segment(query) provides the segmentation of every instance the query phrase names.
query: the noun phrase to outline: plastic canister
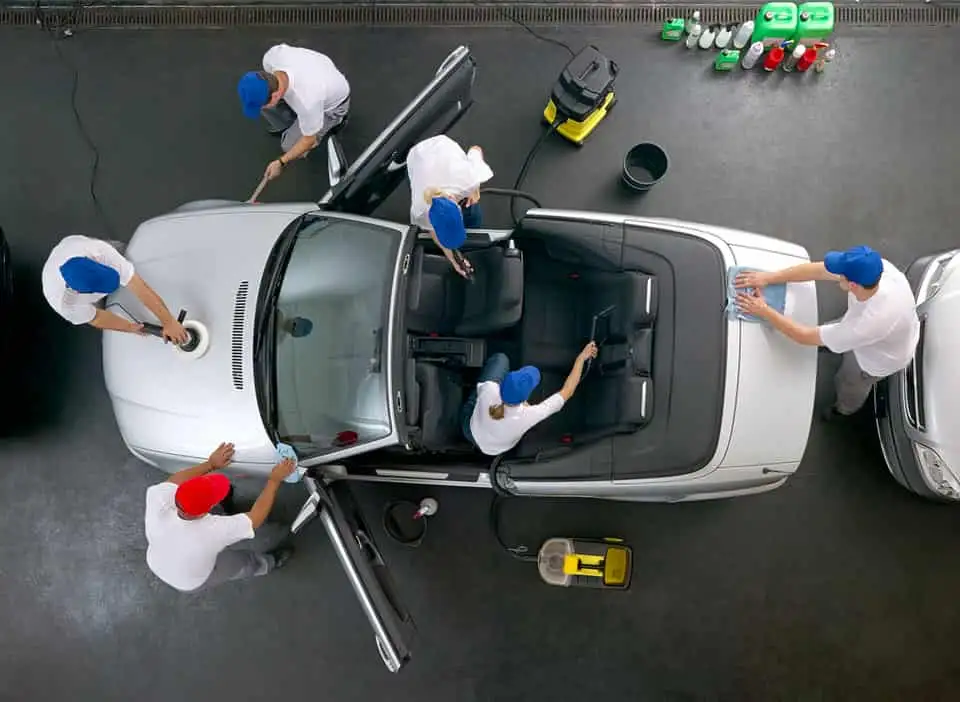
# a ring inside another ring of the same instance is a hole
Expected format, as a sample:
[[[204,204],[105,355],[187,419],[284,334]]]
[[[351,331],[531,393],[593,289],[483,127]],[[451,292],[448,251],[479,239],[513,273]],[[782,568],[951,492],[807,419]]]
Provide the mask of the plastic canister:
[[[798,42],[802,42],[808,46],[827,38],[834,32],[835,16],[835,9],[833,2],[807,2],[798,6],[797,30],[793,38]]]
[[[717,56],[714,65],[715,70],[720,71],[728,71],[732,70],[739,60],[741,51],[734,49],[723,49]]]
[[[794,2],[769,2],[763,6],[757,16],[751,42],[762,41],[765,47],[775,46],[793,38],[797,31],[798,8]]]
[[[744,55],[741,64],[743,69],[748,70],[752,69],[756,64],[763,53],[764,50],[762,42],[758,41],[753,43]]]
[[[754,21],[750,20],[740,25],[734,36],[733,43],[733,47],[737,49],[742,49],[749,43],[753,33],[755,25]]]
[[[779,66],[785,57],[785,53],[784,49],[778,46],[774,46],[769,52],[763,62],[763,67],[765,71],[773,71]]]
[[[818,51],[814,48],[808,48],[797,63],[796,68],[797,72],[806,72],[814,63],[818,57]]]
[[[664,23],[661,34],[661,38],[664,40],[673,41],[679,41],[682,37],[685,26],[685,21],[681,18],[671,18]]]

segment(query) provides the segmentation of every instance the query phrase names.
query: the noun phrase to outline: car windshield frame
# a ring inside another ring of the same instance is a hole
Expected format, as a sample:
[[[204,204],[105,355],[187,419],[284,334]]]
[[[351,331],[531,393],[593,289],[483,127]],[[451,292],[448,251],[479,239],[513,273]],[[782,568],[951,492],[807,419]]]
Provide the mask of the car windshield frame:
[[[398,443],[400,432],[398,408],[391,398],[397,383],[397,349],[397,336],[394,332],[396,319],[402,306],[398,302],[400,280],[407,271],[403,261],[409,250],[405,227],[387,221],[331,213],[321,209],[304,214],[292,222],[279,237],[265,264],[257,299],[253,339],[253,355],[256,397],[264,427],[273,442],[284,441],[280,434],[280,410],[278,401],[278,317],[279,299],[300,236],[309,228],[324,221],[349,224],[394,235],[392,269],[392,277],[383,285],[379,319],[379,342],[377,346],[377,372],[384,374],[382,402],[388,429],[382,436],[339,443],[316,450],[292,444],[299,458],[309,463],[324,462],[332,458],[364,452]]]

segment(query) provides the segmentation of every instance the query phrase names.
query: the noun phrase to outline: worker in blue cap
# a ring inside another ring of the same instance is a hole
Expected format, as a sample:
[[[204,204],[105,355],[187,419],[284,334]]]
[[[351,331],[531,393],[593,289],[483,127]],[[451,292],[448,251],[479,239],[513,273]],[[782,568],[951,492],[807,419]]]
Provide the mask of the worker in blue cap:
[[[481,371],[476,387],[461,410],[461,426],[465,438],[487,455],[496,456],[511,450],[531,428],[560,411],[573,395],[581,380],[585,363],[598,355],[595,342],[590,341],[577,357],[569,374],[560,390],[538,404],[530,404],[526,401],[542,379],[539,370],[532,365],[510,372],[508,356],[500,352],[490,356]]]
[[[263,70],[248,72],[240,78],[237,88],[244,115],[251,119],[264,118],[271,133],[282,133],[281,144],[282,155],[268,163],[264,176],[270,180],[279,176],[287,164],[310,153],[330,130],[343,123],[349,113],[350,103],[350,87],[347,80],[329,57],[317,51],[278,43],[267,51],[262,60]]]
[[[103,298],[122,287],[127,287],[162,324],[164,338],[175,343],[187,343],[189,334],[170,312],[161,298],[136,272],[132,263],[107,241],[79,235],[73,235],[64,238],[51,252],[42,270],[42,286],[44,295],[51,307],[63,318],[75,325],[89,324],[99,329],[139,333],[143,324],[117,315],[103,307]]]
[[[892,264],[868,246],[855,246],[844,251],[832,251],[826,254],[823,261],[802,264],[778,271],[744,273],[735,280],[736,287],[751,289],[738,295],[737,304],[744,313],[763,319],[776,329],[798,343],[822,347],[843,356],[835,378],[836,398],[823,414],[826,420],[853,414],[864,405],[877,381],[906,368],[914,357],[919,338],[920,326],[914,295],[906,276]],[[841,319],[815,327],[809,327],[795,322],[767,305],[761,291],[765,285],[806,281],[835,280],[848,295],[848,309]]]

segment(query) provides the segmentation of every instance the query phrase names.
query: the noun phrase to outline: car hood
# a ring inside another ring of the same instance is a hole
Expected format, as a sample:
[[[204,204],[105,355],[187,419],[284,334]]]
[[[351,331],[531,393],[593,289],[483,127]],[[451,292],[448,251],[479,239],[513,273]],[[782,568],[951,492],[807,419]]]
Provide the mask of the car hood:
[[[209,348],[201,358],[191,359],[154,337],[110,332],[103,337],[104,377],[122,437],[132,449],[182,457],[188,460],[203,458],[223,440],[236,445],[235,463],[265,463],[274,460],[274,452],[260,416],[253,382],[252,345],[256,298],[266,259],[283,229],[307,209],[284,206],[275,209],[251,206],[165,216],[144,223],[136,232],[125,254],[134,264],[138,273],[164,300],[171,313],[187,309],[187,319],[202,322],[209,335]],[[107,305],[119,304],[140,320],[152,320],[152,315],[124,288],[108,299]],[[123,314],[116,306],[111,311]]]
[[[944,282],[942,288],[924,307],[925,319],[923,354],[923,388],[925,407],[926,431],[917,438],[936,449],[954,472],[960,474],[960,366],[956,363],[960,355],[960,332],[955,323],[960,315],[960,276],[954,275]]]

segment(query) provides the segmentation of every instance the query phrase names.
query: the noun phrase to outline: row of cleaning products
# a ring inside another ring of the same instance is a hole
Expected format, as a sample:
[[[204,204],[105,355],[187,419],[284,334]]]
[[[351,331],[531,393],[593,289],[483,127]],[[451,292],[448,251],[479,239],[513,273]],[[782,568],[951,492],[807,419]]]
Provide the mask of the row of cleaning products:
[[[763,61],[764,70],[772,71],[782,66],[785,71],[805,72],[812,67],[818,72],[824,70],[825,65],[835,58],[836,52],[824,39],[830,36],[834,27],[834,8],[832,2],[808,2],[799,6],[791,2],[771,2],[762,7],[754,20],[730,27],[719,25],[703,26],[699,10],[686,20],[679,18],[668,20],[664,25],[661,35],[664,40],[680,41],[686,33],[686,48],[721,49],[713,65],[717,71],[731,71],[738,63],[746,70],[752,69],[760,60],[766,50],[771,49]],[[747,51],[741,51],[750,43]]]

